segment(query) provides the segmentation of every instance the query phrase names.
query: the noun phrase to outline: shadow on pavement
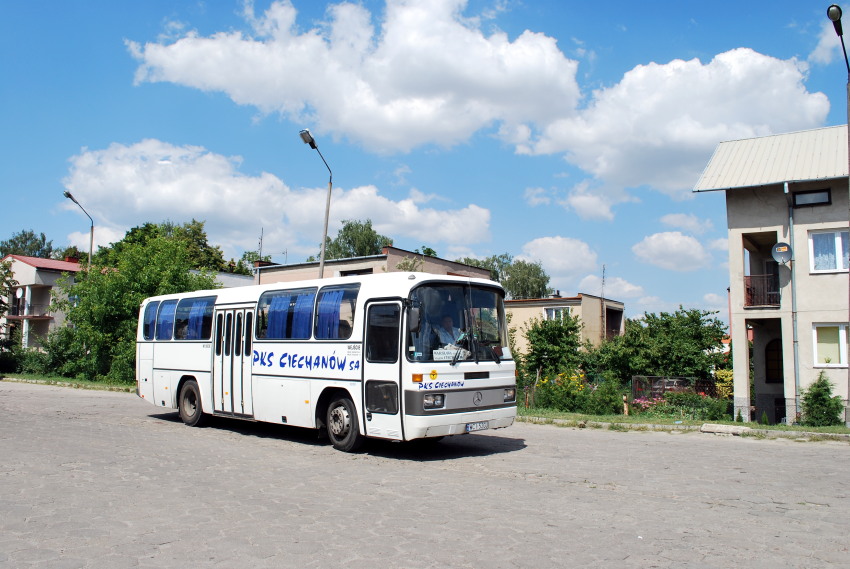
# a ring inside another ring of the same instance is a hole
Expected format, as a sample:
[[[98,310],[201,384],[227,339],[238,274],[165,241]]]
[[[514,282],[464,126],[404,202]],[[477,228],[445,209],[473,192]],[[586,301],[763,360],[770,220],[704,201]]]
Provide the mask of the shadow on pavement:
[[[379,457],[413,461],[425,461],[487,456],[519,451],[527,448],[524,439],[488,434],[464,434],[446,437],[440,440],[426,439],[405,442],[368,439],[359,452]],[[323,431],[313,429],[211,416],[207,418],[203,428],[218,429],[250,437],[283,439],[293,442],[315,446],[325,446],[332,449]],[[170,423],[182,424],[179,415],[176,411],[162,413],[151,413],[148,417]]]

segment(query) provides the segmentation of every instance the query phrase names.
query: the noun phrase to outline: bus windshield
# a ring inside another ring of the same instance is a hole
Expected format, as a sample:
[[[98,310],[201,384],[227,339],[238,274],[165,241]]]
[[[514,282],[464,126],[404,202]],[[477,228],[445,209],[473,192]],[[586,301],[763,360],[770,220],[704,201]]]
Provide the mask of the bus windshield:
[[[452,283],[424,284],[413,290],[410,296],[410,306],[418,310],[418,326],[409,327],[406,345],[408,360],[419,362],[449,361],[453,364],[459,361],[499,361],[512,358],[509,349],[502,290],[491,287]]]

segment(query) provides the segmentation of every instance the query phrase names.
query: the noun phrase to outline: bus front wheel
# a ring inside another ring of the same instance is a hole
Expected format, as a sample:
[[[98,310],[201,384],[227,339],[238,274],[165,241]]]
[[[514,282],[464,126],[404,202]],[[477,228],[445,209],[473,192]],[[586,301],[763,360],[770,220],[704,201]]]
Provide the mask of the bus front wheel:
[[[195,381],[190,380],[183,385],[178,398],[178,409],[181,420],[188,426],[201,426],[204,419],[204,415],[202,411],[200,392],[198,385]]]
[[[329,437],[335,449],[347,452],[352,452],[358,449],[364,442],[364,437],[360,434],[358,421],[355,406],[349,397],[340,397],[333,400],[328,408],[326,426]]]

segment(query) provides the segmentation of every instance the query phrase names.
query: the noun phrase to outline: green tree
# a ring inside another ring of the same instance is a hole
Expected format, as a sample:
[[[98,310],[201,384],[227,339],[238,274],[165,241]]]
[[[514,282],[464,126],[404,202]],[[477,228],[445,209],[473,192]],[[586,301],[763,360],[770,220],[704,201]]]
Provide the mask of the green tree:
[[[31,230],[23,230],[14,234],[7,240],[0,241],[0,258],[10,254],[44,258],[50,258],[53,251],[52,240],[47,240],[45,233],[36,234]]]
[[[713,371],[723,365],[725,356],[722,352],[722,339],[726,331],[725,325],[714,316],[716,312],[693,309],[684,309],[680,306],[675,313],[645,313],[643,319],[627,319],[624,336],[614,338],[587,354],[585,362],[586,370],[594,372],[611,371],[622,381],[627,383],[633,375],[663,375],[692,377],[708,380],[712,378]]]
[[[178,240],[184,243],[192,269],[201,270],[224,271],[228,269],[220,247],[210,245],[205,230],[205,222],[194,220],[179,225],[169,221],[156,224],[148,222],[140,226],[131,228],[120,241],[113,243],[108,247],[100,247],[92,263],[103,266],[115,266],[122,256],[125,248],[135,244],[144,244],[159,237]]]
[[[513,299],[534,298],[544,298],[550,291],[548,286],[549,277],[544,271],[540,262],[529,262],[521,260],[516,260],[506,269],[504,277],[501,282],[509,298]]]
[[[438,256],[437,251],[429,247],[423,245],[421,248],[416,248],[415,252],[425,256],[434,257]]]
[[[507,272],[513,261],[513,257],[507,253],[491,256],[484,259],[479,259],[471,257],[456,259],[456,262],[490,270],[490,279],[494,281],[498,282],[504,286],[504,282],[507,276]]]
[[[526,298],[543,298],[552,291],[548,286],[550,278],[545,272],[540,262],[529,262],[521,260],[515,260],[508,252],[500,255],[495,255],[482,259],[467,257],[455,260],[458,262],[490,270],[490,278],[503,286],[509,298],[515,299]]]
[[[119,252],[112,251],[109,267],[93,266],[91,270],[77,273],[75,283],[66,278],[59,283],[60,298],[69,299],[56,302],[57,307],[65,312],[70,326],[59,329],[48,343],[48,349],[75,354],[73,358],[65,357],[58,371],[65,375],[95,379],[107,378],[120,381],[131,381],[134,377],[135,339],[139,305],[144,298],[155,295],[215,288],[214,278],[203,270],[199,275],[189,271],[196,266],[191,257],[192,251],[186,240],[156,236],[140,242],[123,243]]]
[[[832,396],[832,384],[822,370],[816,380],[802,393],[802,424],[808,426],[833,426],[842,424],[841,414],[844,410],[844,405],[841,396]]]
[[[256,261],[260,261],[271,262],[271,255],[260,255],[258,250],[253,250],[251,251],[244,251],[239,261],[236,265],[236,269],[232,272],[239,274],[243,274],[248,275],[252,274],[253,264]]]
[[[327,236],[325,252],[325,260],[338,259],[376,255],[381,254],[383,247],[391,246],[393,242],[391,238],[379,234],[373,229],[371,220],[362,221],[356,220],[344,220],[343,225],[334,240]],[[310,262],[318,260],[318,257],[311,256],[306,260]]]
[[[54,249],[51,256],[53,259],[62,260],[68,258],[79,259],[87,259],[88,253],[80,251],[78,247],[72,245],[67,247],[59,249]]]
[[[541,376],[548,375],[552,376],[562,373],[570,373],[577,370],[581,361],[580,351],[581,345],[580,335],[581,329],[581,322],[577,316],[564,315],[560,318],[550,319],[532,319],[524,326],[522,331],[528,343],[529,348],[523,359],[523,365],[526,377],[526,382],[532,382],[539,372]]]

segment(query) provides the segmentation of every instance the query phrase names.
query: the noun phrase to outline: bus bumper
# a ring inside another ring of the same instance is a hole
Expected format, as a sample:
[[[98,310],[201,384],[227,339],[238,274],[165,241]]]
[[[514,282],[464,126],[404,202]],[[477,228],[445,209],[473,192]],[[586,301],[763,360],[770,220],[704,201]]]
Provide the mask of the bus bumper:
[[[516,407],[472,412],[453,415],[419,416],[408,416],[405,425],[405,439],[409,440],[432,437],[438,437],[461,434],[467,434],[474,431],[504,428],[512,425],[516,416]]]

